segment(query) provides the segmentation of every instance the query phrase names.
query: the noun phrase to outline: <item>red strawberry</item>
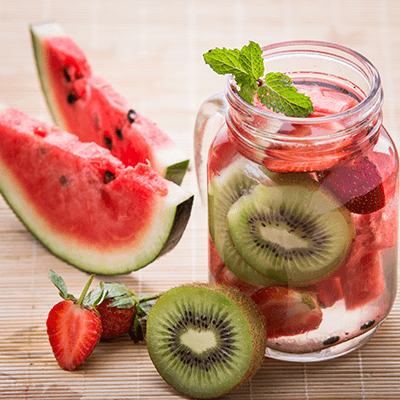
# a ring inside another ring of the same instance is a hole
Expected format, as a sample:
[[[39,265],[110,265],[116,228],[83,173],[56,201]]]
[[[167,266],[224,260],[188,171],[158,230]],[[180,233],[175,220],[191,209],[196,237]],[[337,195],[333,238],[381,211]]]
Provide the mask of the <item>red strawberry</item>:
[[[160,294],[148,296],[138,296],[130,289],[123,284],[114,282],[105,282],[89,293],[86,300],[92,304],[96,302],[96,299],[100,298],[103,290],[104,295],[102,299],[96,303],[96,310],[100,313],[103,327],[101,339],[106,340],[113,339],[128,333],[133,341],[136,342],[143,340],[144,336],[140,319],[144,319],[152,305],[151,300],[158,298]]]
[[[76,369],[79,365],[83,363],[92,352],[99,341],[102,331],[102,322],[98,313],[88,304],[83,301],[94,277],[92,274],[81,295],[78,299],[67,293],[67,289],[64,280],[51,270],[49,274],[52,281],[60,291],[60,296],[65,299],[58,303],[50,310],[47,320],[47,330],[49,341],[58,364],[63,369],[69,371]]]
[[[321,308],[327,308],[332,307],[335,303],[343,298],[343,291],[339,274],[335,274],[319,281],[306,289],[316,293],[318,300],[318,302]]]
[[[103,326],[103,330],[101,338],[105,340],[113,339],[128,333],[134,319],[136,311],[136,306],[126,308],[122,308],[115,306],[109,305],[114,302],[114,298],[107,298],[100,304],[96,308],[101,316]]]
[[[281,286],[274,286],[263,288],[254,293],[251,298],[258,306],[265,318],[267,330],[267,337],[271,339],[283,336],[292,336],[305,333],[318,328],[322,321],[322,312],[314,295],[307,292]]]
[[[349,163],[335,167],[330,170],[323,173],[319,174],[319,179],[324,187],[328,189],[352,212],[358,214],[369,214],[379,210],[385,206],[385,195],[381,177],[375,165],[366,157],[356,159]]]

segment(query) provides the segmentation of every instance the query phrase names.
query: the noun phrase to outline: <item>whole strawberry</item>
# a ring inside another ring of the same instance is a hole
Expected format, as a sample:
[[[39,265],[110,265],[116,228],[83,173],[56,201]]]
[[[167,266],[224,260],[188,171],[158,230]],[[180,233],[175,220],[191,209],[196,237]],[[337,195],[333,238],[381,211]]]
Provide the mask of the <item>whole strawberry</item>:
[[[73,296],[68,294],[66,285],[63,279],[58,275],[54,271],[50,270],[49,275],[50,279],[60,291],[60,295],[64,300],[58,303],[50,310],[47,320],[47,331],[50,344],[58,364],[64,370],[71,371],[75,369],[85,361],[92,352],[99,341],[102,333],[102,322],[100,316],[93,306],[84,301],[85,297],[95,275],[91,275],[78,300]]]
[[[96,307],[101,316],[103,328],[101,339],[108,340],[121,336],[125,334],[129,331],[135,316],[136,310],[136,306],[128,307],[124,308],[117,306],[111,306],[115,300],[112,298],[106,298],[103,302]]]
[[[385,206],[386,202],[382,179],[376,167],[368,157],[364,157],[353,160],[347,164],[338,166],[318,174],[319,181],[335,195],[352,213],[361,214],[369,214],[379,210]]]
[[[104,340],[110,340],[121,336],[128,333],[134,342],[138,342],[144,339],[143,327],[140,320],[147,317],[148,309],[152,306],[151,301],[159,297],[160,294],[145,297],[136,295],[134,291],[130,289],[123,284],[115,282],[106,282],[88,294],[86,301],[92,304],[96,299],[101,298],[101,291],[104,290],[103,299],[97,302],[96,309],[101,316],[103,329],[101,339]]]

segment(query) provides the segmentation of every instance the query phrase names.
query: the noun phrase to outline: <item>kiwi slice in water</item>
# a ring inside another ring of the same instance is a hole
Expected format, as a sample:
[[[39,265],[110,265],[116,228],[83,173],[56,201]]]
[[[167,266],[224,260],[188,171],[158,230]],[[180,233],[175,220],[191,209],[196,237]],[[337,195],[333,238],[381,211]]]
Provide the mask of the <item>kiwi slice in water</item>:
[[[226,266],[239,278],[251,284],[258,286],[267,286],[271,285],[271,281],[267,278],[249,266],[237,252],[231,241],[227,225],[226,217],[231,206],[242,196],[250,193],[253,188],[262,182],[267,183],[271,181],[265,173],[267,169],[249,161],[243,157],[240,157],[218,175],[214,176],[210,183],[208,190],[208,200],[209,228],[211,237],[219,256]]]
[[[269,186],[259,185],[253,189],[249,195],[243,196],[233,204],[228,213],[227,218],[229,233],[236,250],[250,266],[269,278],[284,284],[301,285],[313,282],[325,276],[339,266],[346,256],[354,236],[354,226],[349,212],[332,198],[322,193],[318,184],[310,181],[305,184]]]
[[[171,289],[159,298],[148,315],[146,340],[149,354],[155,367],[166,382],[181,393],[197,399],[207,399],[223,396],[246,382],[258,369],[263,359],[266,343],[266,331],[265,320],[254,302],[236,289],[212,284],[193,283]]]

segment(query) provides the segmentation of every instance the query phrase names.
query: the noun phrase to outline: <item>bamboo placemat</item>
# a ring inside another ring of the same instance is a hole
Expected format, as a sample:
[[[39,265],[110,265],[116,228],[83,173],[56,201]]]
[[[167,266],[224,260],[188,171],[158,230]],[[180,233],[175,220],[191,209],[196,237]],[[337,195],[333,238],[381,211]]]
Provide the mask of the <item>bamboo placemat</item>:
[[[205,99],[223,88],[225,78],[217,76],[203,63],[202,54],[215,46],[239,47],[251,40],[264,44],[293,39],[313,39],[331,41],[353,48],[368,57],[381,72],[385,94],[385,124],[395,141],[400,145],[400,96],[400,2],[393,0],[331,0],[309,1],[203,0],[123,0],[111,2],[106,0],[52,1],[11,0],[0,2],[0,107],[12,106],[47,122],[51,121],[37,78],[28,29],[28,24],[48,20],[58,21],[86,52],[95,74],[102,76],[130,100],[135,109],[154,120],[192,157],[194,119],[198,108]],[[183,399],[161,379],[150,362],[145,344],[134,345],[125,337],[111,343],[101,343],[83,366],[73,373],[62,371],[56,364],[47,339],[45,323],[48,311],[59,299],[57,291],[46,277],[50,267],[63,276],[71,292],[78,294],[87,278],[86,274],[62,262],[47,252],[27,231],[4,202],[0,199],[0,399]],[[314,364],[288,363],[266,359],[256,376],[247,384],[225,398],[245,400],[294,399],[400,399],[400,303],[398,299],[387,320],[372,340],[361,349],[339,359]],[[192,166],[182,185],[196,195],[194,208],[188,227],[179,245],[170,253],[139,272],[115,278],[138,292],[155,293],[186,282],[207,280],[206,218],[199,199],[195,174]],[[96,282],[110,278],[96,277]]]

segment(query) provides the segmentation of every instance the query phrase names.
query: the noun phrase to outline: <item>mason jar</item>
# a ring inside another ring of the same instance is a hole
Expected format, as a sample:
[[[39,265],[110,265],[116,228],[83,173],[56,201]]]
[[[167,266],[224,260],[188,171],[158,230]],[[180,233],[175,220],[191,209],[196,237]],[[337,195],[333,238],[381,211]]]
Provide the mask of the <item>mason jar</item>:
[[[256,99],[253,105],[243,100],[232,77],[228,77],[224,93],[213,96],[202,105],[197,117],[195,131],[195,160],[200,191],[208,212],[210,279],[218,283],[233,286],[250,296],[259,307],[267,322],[267,356],[286,361],[321,361],[345,354],[364,344],[385,320],[394,303],[397,287],[398,197],[398,156],[394,143],[382,123],[383,91],[378,71],[365,57],[350,49],[331,43],[311,41],[291,41],[263,47],[265,70],[289,75],[297,89],[310,97],[315,111],[307,118],[288,117],[269,110]]]

